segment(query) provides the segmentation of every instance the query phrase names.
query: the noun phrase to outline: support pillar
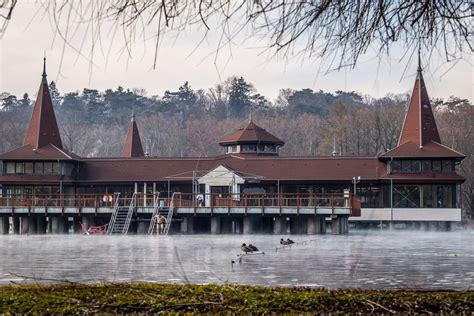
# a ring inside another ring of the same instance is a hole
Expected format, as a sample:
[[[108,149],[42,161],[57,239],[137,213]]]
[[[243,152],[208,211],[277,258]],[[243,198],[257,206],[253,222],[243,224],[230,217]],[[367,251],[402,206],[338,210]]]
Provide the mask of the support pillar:
[[[427,222],[420,222],[420,230],[423,231],[429,231],[429,223]]]
[[[274,220],[273,230],[273,234],[278,235],[280,235],[282,232],[282,220],[283,220],[281,216],[277,217],[275,217]]]
[[[211,234],[220,234],[221,231],[220,226],[220,218],[217,216],[212,216],[211,219]]]
[[[189,219],[188,217],[184,217],[181,222],[180,227],[180,233],[182,234],[186,234],[188,231],[188,223]]]
[[[316,216],[316,233],[319,234],[326,234],[326,226],[327,228],[326,217],[324,216]]]
[[[0,219],[0,234],[9,234],[9,217],[7,216],[1,216]]]
[[[281,233],[284,234],[290,234],[290,222],[286,217],[282,217],[281,226]]]
[[[20,221],[20,234],[28,234],[29,232],[29,226],[30,217],[28,216],[21,216]]]
[[[149,226],[147,226],[147,222],[143,221],[139,221],[137,224],[137,234],[141,234],[143,235],[147,234]],[[153,234],[156,234],[156,228],[155,231],[151,233]]]
[[[74,217],[74,233],[78,233],[78,234],[82,232],[81,229],[82,228],[81,225],[81,221],[80,217]],[[51,232],[51,230],[48,231]]]
[[[67,218],[65,218],[61,216],[53,216],[49,219],[51,219],[51,230],[52,234],[62,234],[67,233]]]
[[[46,234],[47,226],[46,216],[40,215],[37,219],[37,233],[40,234]]]
[[[39,218],[31,217],[29,219],[29,224],[28,233],[31,234],[37,234],[38,232],[38,227],[37,223],[38,219]]]
[[[85,231],[87,231],[91,225],[90,221],[90,217],[86,216],[82,216],[81,221],[82,225],[82,229]]]
[[[310,216],[312,217],[308,217],[307,222],[307,233],[308,235],[312,235],[317,234],[317,230],[318,222],[316,216]]]
[[[195,218],[193,217],[187,217],[187,233],[190,234],[194,234],[195,230],[194,232],[194,228]]]
[[[332,219],[332,234],[336,234],[339,235],[344,234],[348,234],[348,217],[346,216],[338,216],[333,218]]]
[[[252,229],[251,225],[252,226],[251,220],[249,216],[245,216],[243,219],[243,233],[244,235],[253,233]]]
[[[19,234],[20,232],[20,218],[17,216],[13,216],[12,219],[12,230],[13,234]]]

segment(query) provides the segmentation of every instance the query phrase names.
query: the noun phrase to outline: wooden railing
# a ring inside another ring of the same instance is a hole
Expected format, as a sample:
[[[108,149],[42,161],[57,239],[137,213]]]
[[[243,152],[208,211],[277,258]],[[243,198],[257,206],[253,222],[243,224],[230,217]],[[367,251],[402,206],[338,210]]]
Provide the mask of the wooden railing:
[[[315,208],[319,207],[323,208],[350,208],[355,216],[360,216],[360,201],[358,197],[351,195],[348,197],[341,194],[303,194],[291,193],[269,194],[200,194],[175,193],[174,207],[204,207],[208,206],[215,207],[293,207],[300,208],[304,207]],[[13,195],[0,197],[0,207],[24,208],[39,207],[65,207],[94,208],[107,207],[112,208],[118,198],[121,205],[129,205],[133,195],[128,196],[109,194],[79,194],[77,195]],[[172,198],[165,198],[167,197],[156,199],[156,194],[149,194],[137,193],[136,198],[136,207],[154,207],[155,200],[163,207],[168,207]]]

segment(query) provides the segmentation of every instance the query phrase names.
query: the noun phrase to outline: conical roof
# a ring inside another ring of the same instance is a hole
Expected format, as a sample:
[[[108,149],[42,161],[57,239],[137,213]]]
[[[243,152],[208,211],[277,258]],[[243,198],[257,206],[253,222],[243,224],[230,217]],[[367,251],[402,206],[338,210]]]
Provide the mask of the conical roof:
[[[403,158],[417,157],[422,158],[429,158],[440,157],[461,159],[465,157],[464,155],[443,145],[441,141],[423,77],[419,58],[419,63],[417,71],[417,76],[409,103],[400,135],[397,147],[380,156],[382,158],[398,157]]]
[[[135,115],[133,112],[132,115],[131,120],[129,124],[126,138],[123,147],[122,153],[122,157],[144,157],[144,153],[137,125],[135,121]]]
[[[51,144],[60,149],[62,149],[62,144],[50,94],[48,84],[46,77],[46,58],[44,58],[44,64],[41,84],[37,95],[34,107],[24,142],[24,145],[30,145],[37,149],[47,145]]]
[[[404,122],[398,144],[399,145],[410,141],[416,144],[421,148],[424,145],[432,141],[439,143],[441,142],[435,119],[433,113],[422,73],[421,67],[419,67],[417,76]]]
[[[270,133],[256,124],[250,119],[248,122],[233,132],[223,137],[219,143],[222,146],[237,144],[267,144],[284,145],[283,141]]]

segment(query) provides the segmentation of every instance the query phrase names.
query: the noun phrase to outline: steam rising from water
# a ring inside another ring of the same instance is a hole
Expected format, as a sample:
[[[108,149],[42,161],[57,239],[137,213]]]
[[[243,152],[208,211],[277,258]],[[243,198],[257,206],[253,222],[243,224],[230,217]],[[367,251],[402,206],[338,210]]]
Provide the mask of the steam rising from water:
[[[80,282],[114,282],[129,281],[179,283],[221,283],[225,282],[279,286],[303,286],[337,288],[359,287],[364,288],[398,288],[453,289],[463,290],[470,289],[474,283],[474,232],[422,232],[402,231],[398,232],[356,231],[347,236],[321,235],[312,236],[296,235],[291,238],[297,242],[308,241],[303,244],[275,251],[282,236],[254,235],[239,236],[231,235],[202,235],[157,237],[143,236],[88,236],[76,235],[54,236],[0,236],[1,261],[0,268],[0,285],[11,281],[31,283],[37,281],[20,276],[44,279],[70,280]],[[244,257],[241,264],[231,262],[239,252],[242,242],[255,244],[265,255]]]

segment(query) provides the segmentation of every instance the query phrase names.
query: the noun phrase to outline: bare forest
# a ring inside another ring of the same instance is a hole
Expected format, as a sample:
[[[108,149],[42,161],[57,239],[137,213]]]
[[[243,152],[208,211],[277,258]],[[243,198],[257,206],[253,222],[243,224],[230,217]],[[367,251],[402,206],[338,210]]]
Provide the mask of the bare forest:
[[[353,92],[338,91],[330,93],[308,89],[297,90],[281,89],[278,98],[271,101],[260,93],[242,77],[231,77],[224,83],[205,90],[194,90],[187,81],[175,91],[166,91],[163,96],[148,96],[144,90],[119,88],[100,91],[90,89],[62,94],[54,82],[50,82],[50,91],[58,122],[64,148],[83,157],[106,156],[119,156],[132,111],[135,112],[144,149],[150,156],[201,157],[224,154],[218,143],[220,138],[243,124],[251,113],[255,122],[285,141],[280,155],[293,156],[327,156],[332,154],[335,140],[337,154],[348,156],[376,156],[396,146],[410,94],[388,95],[382,98],[374,98]],[[466,180],[462,187],[462,202],[464,210],[472,210],[474,200],[474,109],[468,100],[452,97],[446,100],[431,100],[443,143],[467,156],[458,168]],[[34,101],[34,96],[16,96],[4,91],[0,96],[0,152],[5,152],[21,145],[24,137]]]

